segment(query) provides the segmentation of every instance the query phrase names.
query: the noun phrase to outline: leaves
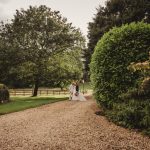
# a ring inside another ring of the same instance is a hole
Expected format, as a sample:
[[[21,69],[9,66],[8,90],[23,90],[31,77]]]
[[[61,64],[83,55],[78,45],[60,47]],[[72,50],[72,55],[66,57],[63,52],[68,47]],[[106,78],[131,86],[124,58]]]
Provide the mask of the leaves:
[[[137,86],[137,81],[141,78],[141,74],[138,72],[132,72],[127,69],[131,62],[136,62],[134,63],[145,61],[144,66],[145,64],[147,67],[150,63],[145,60],[147,60],[149,56],[148,55],[150,48],[149,42],[150,30],[150,26],[149,24],[141,23],[133,23],[129,25],[125,25],[119,28],[114,28],[104,35],[103,37],[98,43],[95,49],[90,66],[91,72],[91,79],[93,83],[95,92],[95,94],[97,101],[102,102],[102,106],[107,107],[110,101],[112,103],[117,100],[119,100],[119,95],[127,92],[128,89],[132,88]],[[134,67],[141,67],[142,63],[138,63],[136,66],[133,63]],[[101,98],[99,97],[103,97],[103,101]]]
[[[97,13],[94,15],[93,20],[93,21],[89,23],[88,30],[89,28],[88,35],[89,41],[88,45],[88,49],[86,52],[85,59],[86,57],[86,70],[89,71],[89,66],[91,59],[91,57],[94,51],[94,49],[97,43],[102,36],[111,29],[116,26],[119,27],[122,25],[127,23],[128,24],[132,22],[137,22],[141,21],[145,22],[150,23],[150,10],[149,12],[150,5],[150,1],[148,0],[108,0],[105,7],[99,6],[97,9]],[[134,40],[133,43],[134,45]]]
[[[52,72],[54,77],[56,74],[49,69],[50,65],[52,65],[52,61],[61,61],[58,59],[54,60],[54,55],[58,54],[72,58],[72,54],[79,58],[81,51],[84,47],[85,42],[84,38],[81,33],[80,30],[73,27],[71,23],[68,23],[66,18],[62,17],[59,11],[53,11],[49,8],[43,5],[38,7],[34,7],[30,6],[28,10],[20,9],[22,10],[17,10],[11,23],[7,24],[1,26],[0,37],[3,44],[4,49],[0,48],[0,52],[6,50],[4,53],[9,57],[5,57],[8,62],[7,64],[2,62],[5,66],[9,65],[8,71],[5,75],[10,76],[15,75],[19,80],[23,80],[29,84],[33,84],[36,80],[40,80],[42,83],[48,81],[46,79]],[[66,59],[62,59],[62,63],[56,63],[60,65],[52,66],[52,68],[58,70],[58,68],[66,68],[69,66],[61,67],[65,60]],[[70,64],[74,66],[73,61],[68,61],[66,65]],[[73,59],[75,63],[82,62],[78,59]],[[81,69],[78,70],[78,75],[81,74]],[[72,74],[76,74],[76,70],[73,70]],[[62,53],[67,53],[68,51],[69,55],[68,55]],[[60,74],[58,79],[61,79]],[[50,80],[51,75],[48,79]]]

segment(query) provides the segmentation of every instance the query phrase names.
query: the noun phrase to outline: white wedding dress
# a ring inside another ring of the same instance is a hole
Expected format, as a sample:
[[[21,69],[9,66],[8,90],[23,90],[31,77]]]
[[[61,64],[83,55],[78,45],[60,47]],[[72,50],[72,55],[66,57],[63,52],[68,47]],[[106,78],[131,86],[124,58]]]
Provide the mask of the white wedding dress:
[[[75,101],[86,101],[86,99],[83,94],[82,92],[81,94],[80,90],[76,96],[76,88],[74,88],[73,93],[72,100]]]

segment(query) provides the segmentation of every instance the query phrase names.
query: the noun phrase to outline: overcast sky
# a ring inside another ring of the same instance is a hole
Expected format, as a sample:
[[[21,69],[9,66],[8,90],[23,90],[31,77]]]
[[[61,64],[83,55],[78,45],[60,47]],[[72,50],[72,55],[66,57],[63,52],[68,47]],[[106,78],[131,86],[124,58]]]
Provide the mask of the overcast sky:
[[[8,19],[12,19],[16,9],[18,9],[22,8],[27,9],[29,6],[30,5],[34,6],[45,5],[48,7],[52,8],[52,10],[56,10],[60,11],[61,14],[68,19],[68,22],[72,22],[74,26],[79,27],[84,35],[87,35],[87,30],[88,22],[92,21],[92,18],[96,12],[96,7],[98,7],[100,5],[104,6],[106,0],[0,0],[0,20],[6,21]]]

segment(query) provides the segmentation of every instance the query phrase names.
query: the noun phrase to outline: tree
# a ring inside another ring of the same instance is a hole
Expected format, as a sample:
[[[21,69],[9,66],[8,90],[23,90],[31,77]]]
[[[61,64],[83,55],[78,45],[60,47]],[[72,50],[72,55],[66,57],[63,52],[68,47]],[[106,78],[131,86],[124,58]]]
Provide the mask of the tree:
[[[70,52],[63,52],[56,55],[50,59],[49,66],[49,70],[48,79],[51,78],[51,80],[57,84],[61,87],[62,87],[62,84],[65,85],[68,83],[68,79],[72,80],[79,79],[83,76],[82,72],[83,66],[83,64],[81,60],[81,50],[78,49]]]
[[[17,56],[13,58],[14,62],[18,62],[17,68],[23,69],[27,69],[30,74],[32,71],[32,78],[29,79],[35,84],[33,96],[36,96],[39,87],[41,83],[44,79],[48,69],[47,70],[50,59],[54,54],[65,51],[72,51],[75,49],[82,49],[84,46],[84,39],[81,34],[80,30],[73,27],[71,23],[67,23],[67,19],[62,17],[58,11],[53,11],[45,6],[41,5],[43,6],[38,7],[34,7],[30,6],[28,10],[21,9],[21,11],[17,10],[13,20],[11,24],[6,24],[4,28],[1,33],[2,37],[4,37],[5,42],[7,42],[7,46],[11,47],[12,51],[14,51]],[[20,77],[25,78],[31,77],[31,75],[27,74],[23,77],[20,73]],[[14,74],[17,70],[13,67],[10,71]]]
[[[42,79],[40,85],[54,87],[52,86],[63,87],[60,85],[64,84],[64,86],[70,82],[70,80],[78,79],[81,78],[82,74],[83,62],[82,64],[81,58],[81,54],[80,56],[81,50],[79,49],[71,51],[66,51],[60,52],[50,57],[48,62],[47,63],[45,71],[43,68],[43,81]],[[17,66],[17,68],[15,68],[14,72],[17,72],[19,69],[19,74],[17,74],[17,78],[21,80],[23,79],[27,82],[30,83],[34,83],[34,74],[36,67],[35,69],[34,63],[30,62],[24,62],[26,63]]]
[[[145,22],[150,23],[150,1],[148,0],[108,0],[105,7],[100,6],[97,8],[97,12],[93,19],[93,21],[89,23],[88,30],[88,39],[89,37],[88,49],[86,52],[85,59],[86,57],[86,64],[85,64],[87,72],[89,71],[89,64],[91,60],[91,57],[94,51],[94,49],[99,39],[107,32],[112,28],[115,26],[120,26],[123,24],[134,22],[138,22],[143,20]]]
[[[1,71],[0,78],[0,82],[3,83],[9,79],[9,72],[10,68],[17,64],[18,63],[20,62],[17,59],[16,62],[14,58],[18,56],[17,55],[15,48],[14,50],[7,41],[7,39],[4,35],[3,33],[5,32],[5,27],[3,22],[1,22],[0,29],[0,73]]]

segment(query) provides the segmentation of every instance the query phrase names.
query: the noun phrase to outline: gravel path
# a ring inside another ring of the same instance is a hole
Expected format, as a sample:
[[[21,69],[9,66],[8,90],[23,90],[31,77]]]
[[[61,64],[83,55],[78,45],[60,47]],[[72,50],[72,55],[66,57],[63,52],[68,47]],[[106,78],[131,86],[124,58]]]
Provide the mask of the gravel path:
[[[77,102],[67,101],[51,104],[36,108],[10,114],[2,116],[0,116],[0,150],[150,150],[150,139],[141,135],[140,133],[133,132],[123,128],[117,126],[112,123],[108,122],[105,117],[96,115],[95,113],[98,109],[94,101],[90,99],[86,102]]]

